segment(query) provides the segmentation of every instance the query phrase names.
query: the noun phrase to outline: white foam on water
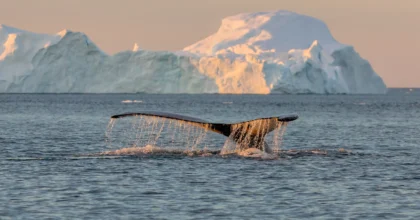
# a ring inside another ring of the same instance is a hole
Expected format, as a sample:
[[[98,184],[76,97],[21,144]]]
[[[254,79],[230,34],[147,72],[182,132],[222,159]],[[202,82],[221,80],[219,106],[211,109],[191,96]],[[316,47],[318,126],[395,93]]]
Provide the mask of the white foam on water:
[[[171,149],[150,145],[149,145],[142,147],[136,146],[118,149],[119,150],[107,151],[103,152],[98,155],[105,156],[134,156],[155,155],[175,155],[198,156],[210,156],[216,154],[217,152],[204,149],[205,150],[201,150]]]
[[[256,148],[248,148],[248,149],[241,151],[237,152],[237,155],[244,157],[253,158],[270,159],[277,159],[279,158],[278,155],[274,154],[270,154],[260,150]]]
[[[137,146],[122,148],[117,150],[107,151],[100,153],[95,156],[135,156],[158,155],[183,155],[192,157],[196,156],[197,157],[222,156],[238,156],[248,158],[254,158],[268,160],[278,159],[280,157],[276,154],[269,154],[260,150],[256,148],[251,148],[233,153],[232,154],[220,153],[220,151],[212,151],[205,149],[202,150],[170,149],[163,147],[149,145],[142,147]]]
[[[101,154],[101,155],[114,156],[122,156],[135,155],[139,155],[155,153],[164,152],[168,152],[168,150],[162,149],[158,147],[150,145],[149,145],[142,147],[138,147],[136,146],[124,148],[113,151],[106,151],[102,153]]]
[[[141,100],[124,100],[120,102],[127,104],[134,103],[143,103],[143,101]]]

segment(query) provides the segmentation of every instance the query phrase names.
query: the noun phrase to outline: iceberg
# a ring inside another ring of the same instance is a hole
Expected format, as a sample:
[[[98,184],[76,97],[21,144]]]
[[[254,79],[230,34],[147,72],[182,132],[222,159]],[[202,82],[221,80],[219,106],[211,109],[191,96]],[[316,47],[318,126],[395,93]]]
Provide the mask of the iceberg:
[[[54,35],[32,33],[3,25],[0,26],[0,92],[5,93],[184,93],[227,93],[242,94],[246,93],[263,94],[276,93],[299,94],[311,93],[322,94],[382,94],[386,92],[386,86],[381,78],[377,75],[368,61],[360,57],[352,46],[341,44],[334,39],[325,23],[315,18],[286,11],[245,13],[223,19],[221,26],[216,33],[179,51],[149,51],[141,49],[136,42],[133,49],[110,55],[105,53],[83,33],[64,30]]]

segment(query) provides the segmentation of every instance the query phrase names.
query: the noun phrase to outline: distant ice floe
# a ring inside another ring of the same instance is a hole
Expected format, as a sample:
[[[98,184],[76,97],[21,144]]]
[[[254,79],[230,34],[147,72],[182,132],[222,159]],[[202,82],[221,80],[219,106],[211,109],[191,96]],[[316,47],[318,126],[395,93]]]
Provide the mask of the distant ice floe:
[[[133,103],[143,103],[143,101],[141,100],[124,100],[120,102],[128,104]]]

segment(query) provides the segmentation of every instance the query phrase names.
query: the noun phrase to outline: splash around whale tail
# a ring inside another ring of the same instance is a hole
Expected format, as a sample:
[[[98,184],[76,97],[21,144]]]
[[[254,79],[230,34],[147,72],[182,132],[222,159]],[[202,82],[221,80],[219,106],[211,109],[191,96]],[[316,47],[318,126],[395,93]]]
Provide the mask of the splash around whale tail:
[[[206,130],[212,131],[223,135],[235,141],[239,145],[241,149],[246,149],[251,147],[260,149],[269,153],[270,150],[264,140],[264,138],[267,134],[276,129],[289,122],[296,120],[298,116],[294,114],[260,118],[242,122],[234,123],[214,123],[198,118],[177,114],[164,112],[150,111],[144,111],[142,112],[137,112],[120,114],[111,116],[112,119],[140,116],[148,116],[180,121],[187,123],[191,125],[203,128]]]

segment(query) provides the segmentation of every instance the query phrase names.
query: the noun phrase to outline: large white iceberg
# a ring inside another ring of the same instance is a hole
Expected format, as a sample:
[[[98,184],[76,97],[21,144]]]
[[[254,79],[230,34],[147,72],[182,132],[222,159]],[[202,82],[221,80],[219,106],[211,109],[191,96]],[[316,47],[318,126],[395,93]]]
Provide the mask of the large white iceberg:
[[[285,11],[241,14],[223,19],[222,24],[217,33],[178,52],[144,51],[136,43],[133,50],[121,52],[110,56],[103,52],[83,33],[65,30],[55,35],[37,34],[2,25],[0,29],[0,80],[0,92],[52,93],[85,92],[97,93],[116,92],[177,93],[257,93],[261,94],[274,93],[314,93],[325,94],[348,93],[386,93],[386,87],[382,80],[374,71],[368,61],[362,59],[352,47],[338,43],[331,35],[325,23],[314,18]]]

